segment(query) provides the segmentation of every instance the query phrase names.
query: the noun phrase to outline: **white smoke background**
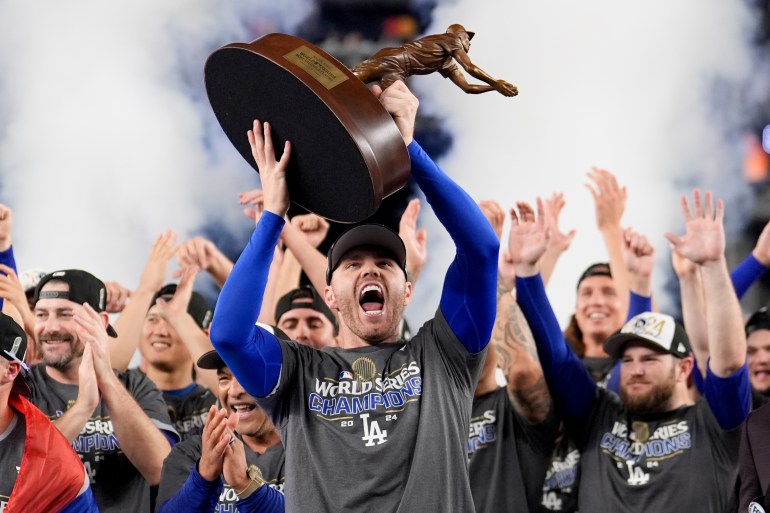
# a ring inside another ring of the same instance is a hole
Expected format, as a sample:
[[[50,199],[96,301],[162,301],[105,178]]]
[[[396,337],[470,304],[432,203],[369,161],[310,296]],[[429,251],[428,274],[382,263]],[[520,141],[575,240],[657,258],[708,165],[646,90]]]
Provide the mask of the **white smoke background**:
[[[630,191],[622,226],[632,226],[649,237],[656,248],[657,261],[654,293],[661,310],[674,312],[678,306],[660,289],[670,266],[670,253],[664,232],[684,233],[679,197],[695,186],[714,189],[727,203],[728,239],[740,225],[749,189],[741,178],[741,140],[736,132],[752,101],[751,91],[766,95],[766,80],[760,88],[749,45],[755,22],[743,4],[733,0],[627,3],[608,0],[520,2],[495,2],[462,0],[436,8],[429,34],[442,32],[454,22],[476,32],[469,55],[473,62],[496,78],[502,78],[519,86],[520,96],[510,99],[493,92],[471,97],[437,75],[414,79],[412,85],[419,93],[422,109],[444,118],[455,138],[451,153],[439,164],[477,199],[495,199],[507,209],[520,200],[531,202],[555,192],[565,193],[567,203],[561,217],[562,230],[578,229],[570,250],[559,261],[547,292],[563,326],[574,309],[576,278],[591,263],[608,259],[595,221],[593,199],[584,186],[591,165],[611,170]],[[426,274],[416,289],[415,304],[425,304],[424,294],[435,295],[440,289],[443,271],[454,253],[452,243],[437,223],[428,219],[431,274]],[[430,317],[434,310],[424,311],[421,319]]]
[[[612,170],[630,190],[624,222],[653,237],[662,266],[668,264],[664,231],[681,231],[678,196],[693,185],[717,188],[733,213],[747,195],[740,174],[740,139],[735,133],[753,93],[768,90],[753,74],[748,42],[755,24],[740,1],[730,0],[629,3],[598,0],[578,3],[556,0],[529,3],[462,0],[438,6],[428,33],[443,32],[450,23],[461,23],[477,33],[469,56],[483,69],[520,86],[520,97],[506,98],[494,93],[470,97],[437,75],[412,80],[424,111],[443,119],[454,136],[454,147],[439,163],[477,199],[496,199],[506,207],[560,190],[568,196],[561,226],[579,230],[572,247],[559,263],[548,291],[562,321],[573,309],[576,277],[589,263],[607,259],[594,223],[592,198],[582,185],[592,164]],[[0,0],[0,200],[14,209],[14,243],[19,269],[80,267],[133,288],[156,235],[169,227],[180,232],[183,239],[214,223],[224,231],[242,234],[250,222],[242,216],[235,193],[258,186],[258,179],[222,134],[203,91],[203,65],[208,54],[226,43],[250,40],[270,31],[291,33],[313,8],[313,0],[253,1],[248,4],[199,0],[100,2],[93,0],[18,2]],[[434,314],[443,274],[454,252],[445,232],[425,208],[422,217],[429,230],[430,260],[407,315],[414,327]],[[663,310],[667,298],[657,295]]]
[[[216,223],[236,232],[251,223],[241,213],[236,193],[258,186],[258,179],[224,136],[213,115],[204,93],[203,72],[206,57],[220,46],[235,41],[249,41],[268,31],[291,31],[309,9],[310,0],[293,0],[281,2],[251,1],[246,7],[238,3],[192,0],[101,2],[95,0],[49,1],[30,2],[0,1],[0,201],[14,210],[14,247],[19,271],[34,268],[52,270],[73,267],[87,269],[103,279],[117,281],[131,288],[136,286],[156,235],[170,228],[180,233],[180,240],[198,234],[202,225]]]

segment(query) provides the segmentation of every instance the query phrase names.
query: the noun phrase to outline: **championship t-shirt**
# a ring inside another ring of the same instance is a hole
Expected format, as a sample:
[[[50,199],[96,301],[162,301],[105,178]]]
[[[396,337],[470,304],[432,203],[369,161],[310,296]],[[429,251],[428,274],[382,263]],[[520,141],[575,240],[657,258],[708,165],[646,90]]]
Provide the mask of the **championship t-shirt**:
[[[164,462],[158,495],[156,503],[159,508],[167,501],[177,494],[188,478],[192,469],[200,458],[202,451],[200,435],[196,435],[183,442],[177,444]],[[261,455],[251,450],[248,445],[244,444],[247,466],[254,464],[260,469],[266,484],[282,493],[284,488],[284,451],[282,443],[278,443]],[[219,497],[215,513],[238,513],[236,490],[224,482],[224,487]]]
[[[286,451],[286,511],[290,513],[307,512],[360,512],[364,503],[369,511],[385,513],[445,512],[474,512],[468,476],[467,447],[472,398],[485,353],[470,354],[455,336],[439,311],[435,319],[426,323],[410,342],[387,343],[355,349],[325,348],[322,352],[294,342],[281,341],[283,361],[279,382],[272,396],[258,400],[280,430]]]
[[[502,387],[494,391],[474,399],[473,404],[468,443],[469,467],[471,488],[477,513],[496,513],[500,512],[527,513],[539,502],[543,482],[558,424],[553,413],[541,424],[532,425],[517,413],[506,389]]]
[[[646,415],[634,415],[624,411],[616,395],[601,389],[590,414],[580,426],[573,426],[571,431],[581,452],[581,473],[578,509],[582,512],[607,511],[619,512],[690,511],[702,513],[735,511],[738,450],[740,439],[740,427],[727,432],[719,426],[706,401],[701,399],[691,406],[686,406],[672,411]]]
[[[26,424],[22,414],[13,410],[14,415],[12,421],[3,433],[0,433],[0,513],[4,511],[7,505],[16,482],[21,465],[25,441],[26,431]]]
[[[202,433],[210,407],[216,403],[217,399],[207,388],[194,383],[189,390],[177,391],[163,391],[163,397],[168,407],[169,415],[176,430],[179,434],[182,441]]]
[[[81,458],[86,469],[96,501],[102,513],[150,512],[150,488],[147,482],[122,451],[115,433],[110,413],[104,403],[100,402],[78,436],[71,445]],[[49,376],[43,364],[32,366],[31,376],[33,395],[32,402],[52,420],[62,415],[77,400],[78,386],[60,383]],[[158,389],[142,372],[132,370],[125,373],[115,372],[119,380],[123,384],[139,406],[159,429],[176,435],[170,420],[167,407]]]

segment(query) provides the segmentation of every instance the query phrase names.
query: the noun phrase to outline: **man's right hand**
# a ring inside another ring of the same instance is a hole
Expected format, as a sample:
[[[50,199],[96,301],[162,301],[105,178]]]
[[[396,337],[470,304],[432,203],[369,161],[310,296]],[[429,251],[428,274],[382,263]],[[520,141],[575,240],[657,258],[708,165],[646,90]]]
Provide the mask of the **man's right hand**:
[[[258,120],[254,120],[252,129],[247,132],[248,138],[252,152],[259,170],[262,187],[264,209],[282,217],[287,214],[290,201],[288,187],[286,181],[286,171],[291,153],[291,145],[288,139],[285,143],[282,155],[278,161],[276,161],[271,129],[269,122],[262,123]]]
[[[395,82],[384,91],[378,86],[373,86],[372,91],[379,100],[383,106],[392,116],[402,135],[403,140],[407,146],[412,142],[414,134],[414,128],[416,116],[419,104],[419,100],[407,87],[401,80]]]

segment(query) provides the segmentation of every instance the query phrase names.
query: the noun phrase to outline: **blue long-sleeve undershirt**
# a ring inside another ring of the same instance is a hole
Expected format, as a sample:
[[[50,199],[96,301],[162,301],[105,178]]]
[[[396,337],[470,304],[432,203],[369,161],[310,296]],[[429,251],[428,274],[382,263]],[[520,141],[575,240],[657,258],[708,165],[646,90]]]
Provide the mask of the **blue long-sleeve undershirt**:
[[[499,251],[499,241],[491,225],[472,198],[439,168],[417,143],[413,142],[408,148],[412,163],[412,175],[439,220],[446,229],[456,246],[456,255],[446,274],[440,302],[440,308],[453,332],[470,353],[476,353],[484,349],[490,338],[496,314],[497,262]]]
[[[170,499],[159,506],[158,513],[210,513],[215,511],[223,486],[221,479],[211,482],[204,479],[199,473],[196,464],[180,490]],[[239,513],[285,513],[284,496],[279,492],[264,484],[261,488],[246,498],[238,501],[237,505]]]
[[[264,397],[270,394],[277,384],[282,364],[282,351],[277,338],[271,333],[256,325],[262,305],[263,296],[274,251],[285,222],[282,217],[266,211],[260,219],[246,247],[236,262],[219,296],[212,323],[210,335],[214,347],[244,388],[254,397]]]
[[[737,266],[731,271],[731,279],[737,296],[739,300],[743,297],[750,287],[766,272],[767,268],[754,257],[752,253],[748,253],[750,254]]]
[[[577,422],[588,414],[597,396],[597,386],[581,361],[569,347],[564,337],[547,296],[541,276],[538,274],[531,277],[516,277],[516,292],[517,300],[531,330],[535,341],[542,369],[553,399],[558,409],[568,422]]]

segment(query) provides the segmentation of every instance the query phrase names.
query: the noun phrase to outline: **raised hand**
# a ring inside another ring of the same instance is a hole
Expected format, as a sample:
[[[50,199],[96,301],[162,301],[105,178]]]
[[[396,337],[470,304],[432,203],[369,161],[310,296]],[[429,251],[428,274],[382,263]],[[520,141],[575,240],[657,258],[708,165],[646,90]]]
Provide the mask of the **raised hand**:
[[[173,230],[169,230],[158,235],[151,250],[150,254],[140,277],[140,286],[152,291],[153,293],[162,287],[168,273],[168,265],[176,250],[175,245],[177,239],[177,235]]]
[[[694,189],[693,194],[693,206],[691,210],[687,197],[682,195],[681,202],[682,209],[685,220],[685,234],[681,236],[666,232],[665,236],[672,245],[673,250],[694,263],[699,265],[724,259],[725,243],[725,238],[723,222],[724,214],[724,205],[722,200],[718,200],[715,206],[711,192],[707,190],[703,198],[699,189]]]
[[[492,226],[498,238],[501,239],[506,215],[505,211],[499,203],[493,200],[483,200],[478,203],[479,207]]]
[[[514,209],[510,209],[511,221],[511,229],[509,235],[508,251],[512,262],[516,269],[516,275],[525,277],[537,274],[538,270],[538,262],[545,252],[550,237],[548,228],[545,221],[545,206],[543,200],[537,197],[537,216],[529,204],[524,202],[517,202],[518,212]]]
[[[119,313],[124,309],[131,296],[131,291],[117,282],[111,281],[105,281],[104,283],[107,295],[106,310],[109,313]]]
[[[291,224],[300,230],[311,245],[316,248],[324,241],[328,233],[330,226],[327,220],[315,214],[311,213],[310,214],[298,215],[294,216],[291,220]]]
[[[553,193],[550,198],[544,200],[546,212],[546,223],[550,232],[549,249],[561,254],[568,249],[576,233],[575,228],[566,233],[561,232],[559,225],[560,214],[566,203],[563,193]]]
[[[196,266],[189,266],[182,269],[180,275],[180,281],[173,295],[170,300],[166,301],[160,298],[156,299],[156,306],[158,314],[164,319],[168,319],[177,315],[182,315],[187,313],[190,300],[192,296],[194,281],[200,269]]]
[[[239,203],[242,205],[251,205],[244,208],[243,211],[244,215],[256,223],[258,222],[264,210],[264,202],[263,197],[264,195],[262,189],[257,188],[250,191],[239,193]]]
[[[623,234],[624,248],[624,258],[630,277],[630,282],[631,290],[640,295],[646,296],[650,296],[652,292],[651,287],[651,277],[655,262],[654,255],[655,249],[646,237],[630,228],[626,228]]]
[[[376,85],[372,87],[372,91],[379,100],[385,109],[390,113],[401,133],[404,141],[407,146],[412,142],[414,133],[414,128],[416,116],[419,104],[417,97],[407,88],[403,81],[397,80],[383,91],[380,87]]]
[[[624,212],[627,195],[627,188],[619,186],[617,179],[610,171],[594,167],[587,173],[590,183],[585,184],[586,187],[593,196],[595,204],[595,211],[597,226],[601,230],[620,226],[620,221]]]
[[[406,253],[406,264],[410,277],[412,283],[416,282],[423,269],[428,259],[427,240],[427,231],[423,228],[417,228],[417,221],[420,210],[420,200],[416,198],[410,200],[399,221],[399,235],[405,245]]]
[[[282,217],[286,215],[290,202],[289,193],[286,181],[286,172],[291,152],[291,145],[289,141],[285,142],[283,152],[279,160],[277,160],[273,145],[271,127],[268,122],[262,123],[258,120],[254,120],[252,129],[247,132],[249,143],[254,157],[259,170],[262,186],[264,209]]]

